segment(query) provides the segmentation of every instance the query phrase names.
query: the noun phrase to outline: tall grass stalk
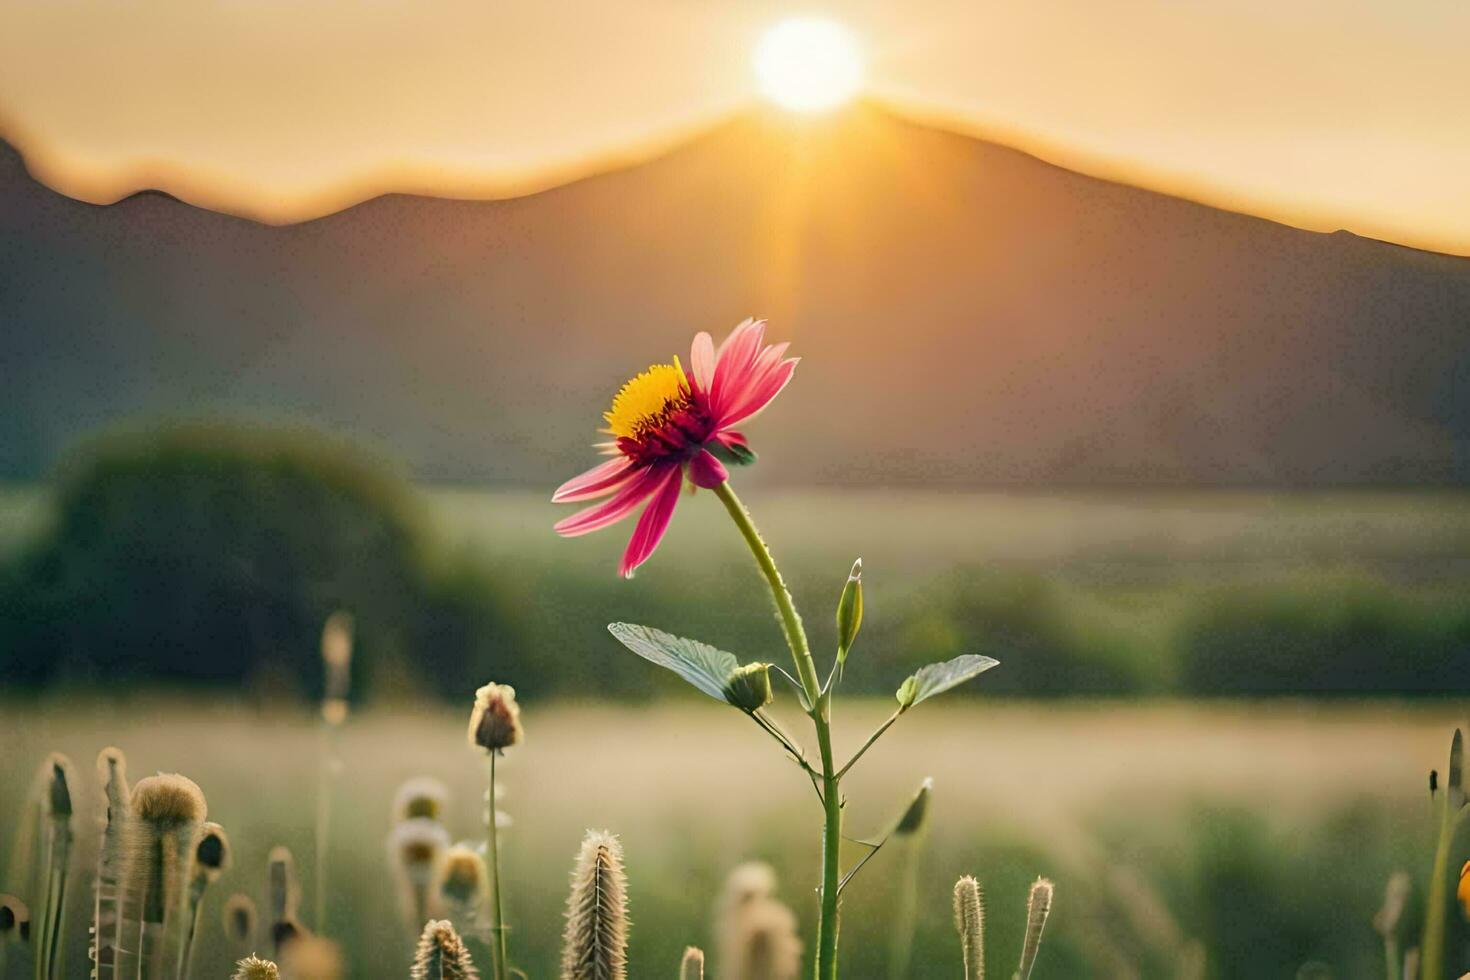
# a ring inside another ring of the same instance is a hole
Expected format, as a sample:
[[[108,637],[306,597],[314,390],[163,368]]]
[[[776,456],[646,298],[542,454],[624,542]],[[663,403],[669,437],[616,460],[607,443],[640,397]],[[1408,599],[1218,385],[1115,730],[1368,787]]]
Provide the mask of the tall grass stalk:
[[[269,854],[267,882],[268,904],[271,917],[271,940],[274,954],[279,961],[283,949],[306,933],[298,919],[300,893],[295,871],[295,862],[290,850],[283,846],[275,846]]]
[[[394,861],[400,894],[400,906],[410,941],[416,940],[424,923],[437,911],[437,896],[434,889],[439,867],[449,843],[447,831],[435,820],[425,817],[417,817],[399,822],[390,834],[390,860]]]
[[[488,859],[491,878],[491,904],[495,949],[494,968],[496,980],[505,980],[509,976],[508,941],[503,905],[503,894],[498,829],[496,763],[505,750],[521,743],[524,737],[515,689],[508,685],[488,683],[477,690],[468,728],[468,739],[471,747],[483,751],[488,759],[485,817]]]
[[[349,614],[338,610],[326,619],[321,639],[321,653],[324,670],[324,689],[315,832],[315,872],[312,884],[314,899],[313,926],[318,933],[326,934],[330,824],[333,787],[342,766],[340,750],[340,728],[347,717],[353,635],[353,620]]]
[[[126,776],[126,758],[120,749],[110,747],[102,750],[97,759],[98,778],[103,791],[104,804],[94,892],[94,908],[90,942],[90,951],[96,980],[115,980],[117,948],[120,939],[119,884],[124,856],[123,849],[131,795]]]
[[[626,980],[628,920],[626,902],[626,881],[621,844],[616,837],[604,831],[589,831],[583,841],[572,875],[571,887],[567,903],[560,980]]]
[[[1383,938],[1387,980],[1401,980],[1403,959],[1400,946],[1400,929],[1411,886],[1409,875],[1403,871],[1396,871],[1390,877],[1385,888],[1384,902],[1373,921],[1374,928]]]
[[[70,762],[61,754],[52,754],[41,771],[44,782],[43,800],[45,855],[44,867],[45,880],[43,909],[34,972],[37,980],[51,980],[56,976],[64,918],[67,879],[69,875],[71,845],[73,840],[71,821],[73,814],[71,791]]]
[[[1439,808],[1439,833],[1431,869],[1420,952],[1421,975],[1427,980],[1446,976],[1445,964],[1447,923],[1452,902],[1451,891],[1451,853],[1457,832],[1469,811],[1464,783],[1464,743],[1462,731],[1457,728],[1452,738],[1449,767],[1444,791],[1435,793],[1434,773],[1431,773],[1431,799]]]
[[[205,891],[228,867],[230,860],[230,849],[228,839],[221,827],[215,823],[204,823],[194,850],[194,859],[189,880],[184,944],[180,956],[177,973],[179,980],[184,980],[189,976],[193,948],[198,932],[200,908]]]
[[[888,971],[890,980],[902,980],[908,976],[914,936],[917,927],[919,882],[932,781],[926,779],[914,801],[898,821],[890,835],[899,844],[902,867],[898,888],[898,905],[891,928]]]

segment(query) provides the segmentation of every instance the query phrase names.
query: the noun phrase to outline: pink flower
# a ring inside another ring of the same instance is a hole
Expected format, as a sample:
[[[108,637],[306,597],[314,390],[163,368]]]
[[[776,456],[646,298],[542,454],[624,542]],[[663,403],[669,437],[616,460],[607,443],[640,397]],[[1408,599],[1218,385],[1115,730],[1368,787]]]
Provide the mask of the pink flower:
[[[620,564],[619,573],[627,578],[653,553],[665,533],[678,500],[685,473],[694,485],[712,489],[729,478],[723,460],[744,464],[755,459],[744,436],[733,428],[763,410],[789,382],[799,358],[783,358],[788,344],[764,345],[765,320],[747,320],[738,326],[716,351],[710,334],[701,331],[693,340],[688,374],[676,357],[673,364],[656,364],[623,385],[604,417],[613,440],[597,447],[612,458],[563,484],[553,495],[553,503],[610,498],[556,523],[555,530],[563,536],[578,536],[610,526],[646,503]]]

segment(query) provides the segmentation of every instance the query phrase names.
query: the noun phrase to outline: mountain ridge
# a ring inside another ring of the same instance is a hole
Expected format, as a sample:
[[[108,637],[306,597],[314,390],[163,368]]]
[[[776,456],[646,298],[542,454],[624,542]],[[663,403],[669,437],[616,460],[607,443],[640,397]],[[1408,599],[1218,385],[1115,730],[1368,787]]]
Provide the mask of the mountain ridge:
[[[35,183],[10,149],[0,159],[0,214],[12,215],[0,245],[0,363],[18,404],[0,423],[0,475],[34,479],[80,434],[121,419],[219,417],[308,422],[384,447],[421,479],[540,485],[583,463],[604,403],[626,375],[682,349],[696,329],[722,330],[760,312],[806,358],[790,391],[749,433],[782,481],[810,483],[985,485],[1301,485],[1463,483],[1470,475],[1470,261],[1339,233],[1313,233],[1067,171],[1024,153],[863,108],[803,127],[770,115],[741,116],[648,161],[514,199],[470,202],[389,194],[299,225],[273,227],[198,209],[158,191],[103,206],[81,204]]]

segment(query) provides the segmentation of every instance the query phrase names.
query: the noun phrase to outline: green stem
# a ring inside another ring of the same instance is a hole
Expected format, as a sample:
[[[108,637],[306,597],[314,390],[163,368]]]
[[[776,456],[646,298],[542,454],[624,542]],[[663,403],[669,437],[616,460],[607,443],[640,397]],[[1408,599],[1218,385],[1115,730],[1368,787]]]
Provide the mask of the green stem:
[[[830,695],[823,692],[805,633],[788,589],[767,546],[752,521],[749,514],[727,481],[715,487],[713,492],[721,501],[744,538],[767,581],[778,611],[780,622],[803,688],[815,729],[821,761],[822,794],[824,813],[821,901],[816,969],[816,980],[835,980],[837,973],[839,862],[842,814],[838,774],[832,759]]]
[[[1387,980],[1403,980],[1402,957],[1397,939],[1391,935],[1384,939]]]
[[[508,969],[508,944],[503,915],[501,873],[498,843],[497,815],[495,801],[496,767],[497,750],[492,750],[489,755],[489,785],[486,810],[487,830],[487,843],[491,867],[493,929],[496,941],[494,963],[496,980],[506,980]]]
[[[323,721],[322,748],[319,764],[319,777],[315,837],[314,916],[312,921],[317,933],[328,936],[326,917],[328,886],[328,853],[330,829],[331,797],[335,772],[338,765],[336,726],[329,721]]]

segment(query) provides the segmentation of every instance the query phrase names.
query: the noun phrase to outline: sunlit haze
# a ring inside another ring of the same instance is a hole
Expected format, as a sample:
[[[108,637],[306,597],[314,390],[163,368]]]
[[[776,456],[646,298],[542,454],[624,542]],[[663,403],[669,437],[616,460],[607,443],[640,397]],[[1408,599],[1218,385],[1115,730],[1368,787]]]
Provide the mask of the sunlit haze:
[[[0,133],[20,150],[37,178],[75,197],[103,203],[152,186],[201,205],[276,223],[314,217],[390,190],[479,199],[521,194],[655,155],[733,114],[778,104],[809,109],[857,93],[922,121],[1021,148],[1062,166],[1317,230],[1346,229],[1410,245],[1470,254],[1470,127],[1459,124],[1470,75],[1462,40],[1470,34],[1470,4],[1424,0],[1402,4],[1253,0],[1207,5],[1148,0],[1120,5],[1064,0],[1000,5],[934,0],[899,5],[860,0],[827,9],[768,2],[705,4],[651,0],[490,4],[457,0],[439,4],[156,1],[145,5],[59,0],[0,4]],[[802,43],[800,34],[827,21],[843,42]]]
[[[833,108],[850,100],[860,89],[863,72],[862,57],[858,43],[849,31],[834,22],[812,18],[801,18],[781,22],[764,35],[755,49],[753,67],[763,93],[780,106],[797,111],[819,111]]]

